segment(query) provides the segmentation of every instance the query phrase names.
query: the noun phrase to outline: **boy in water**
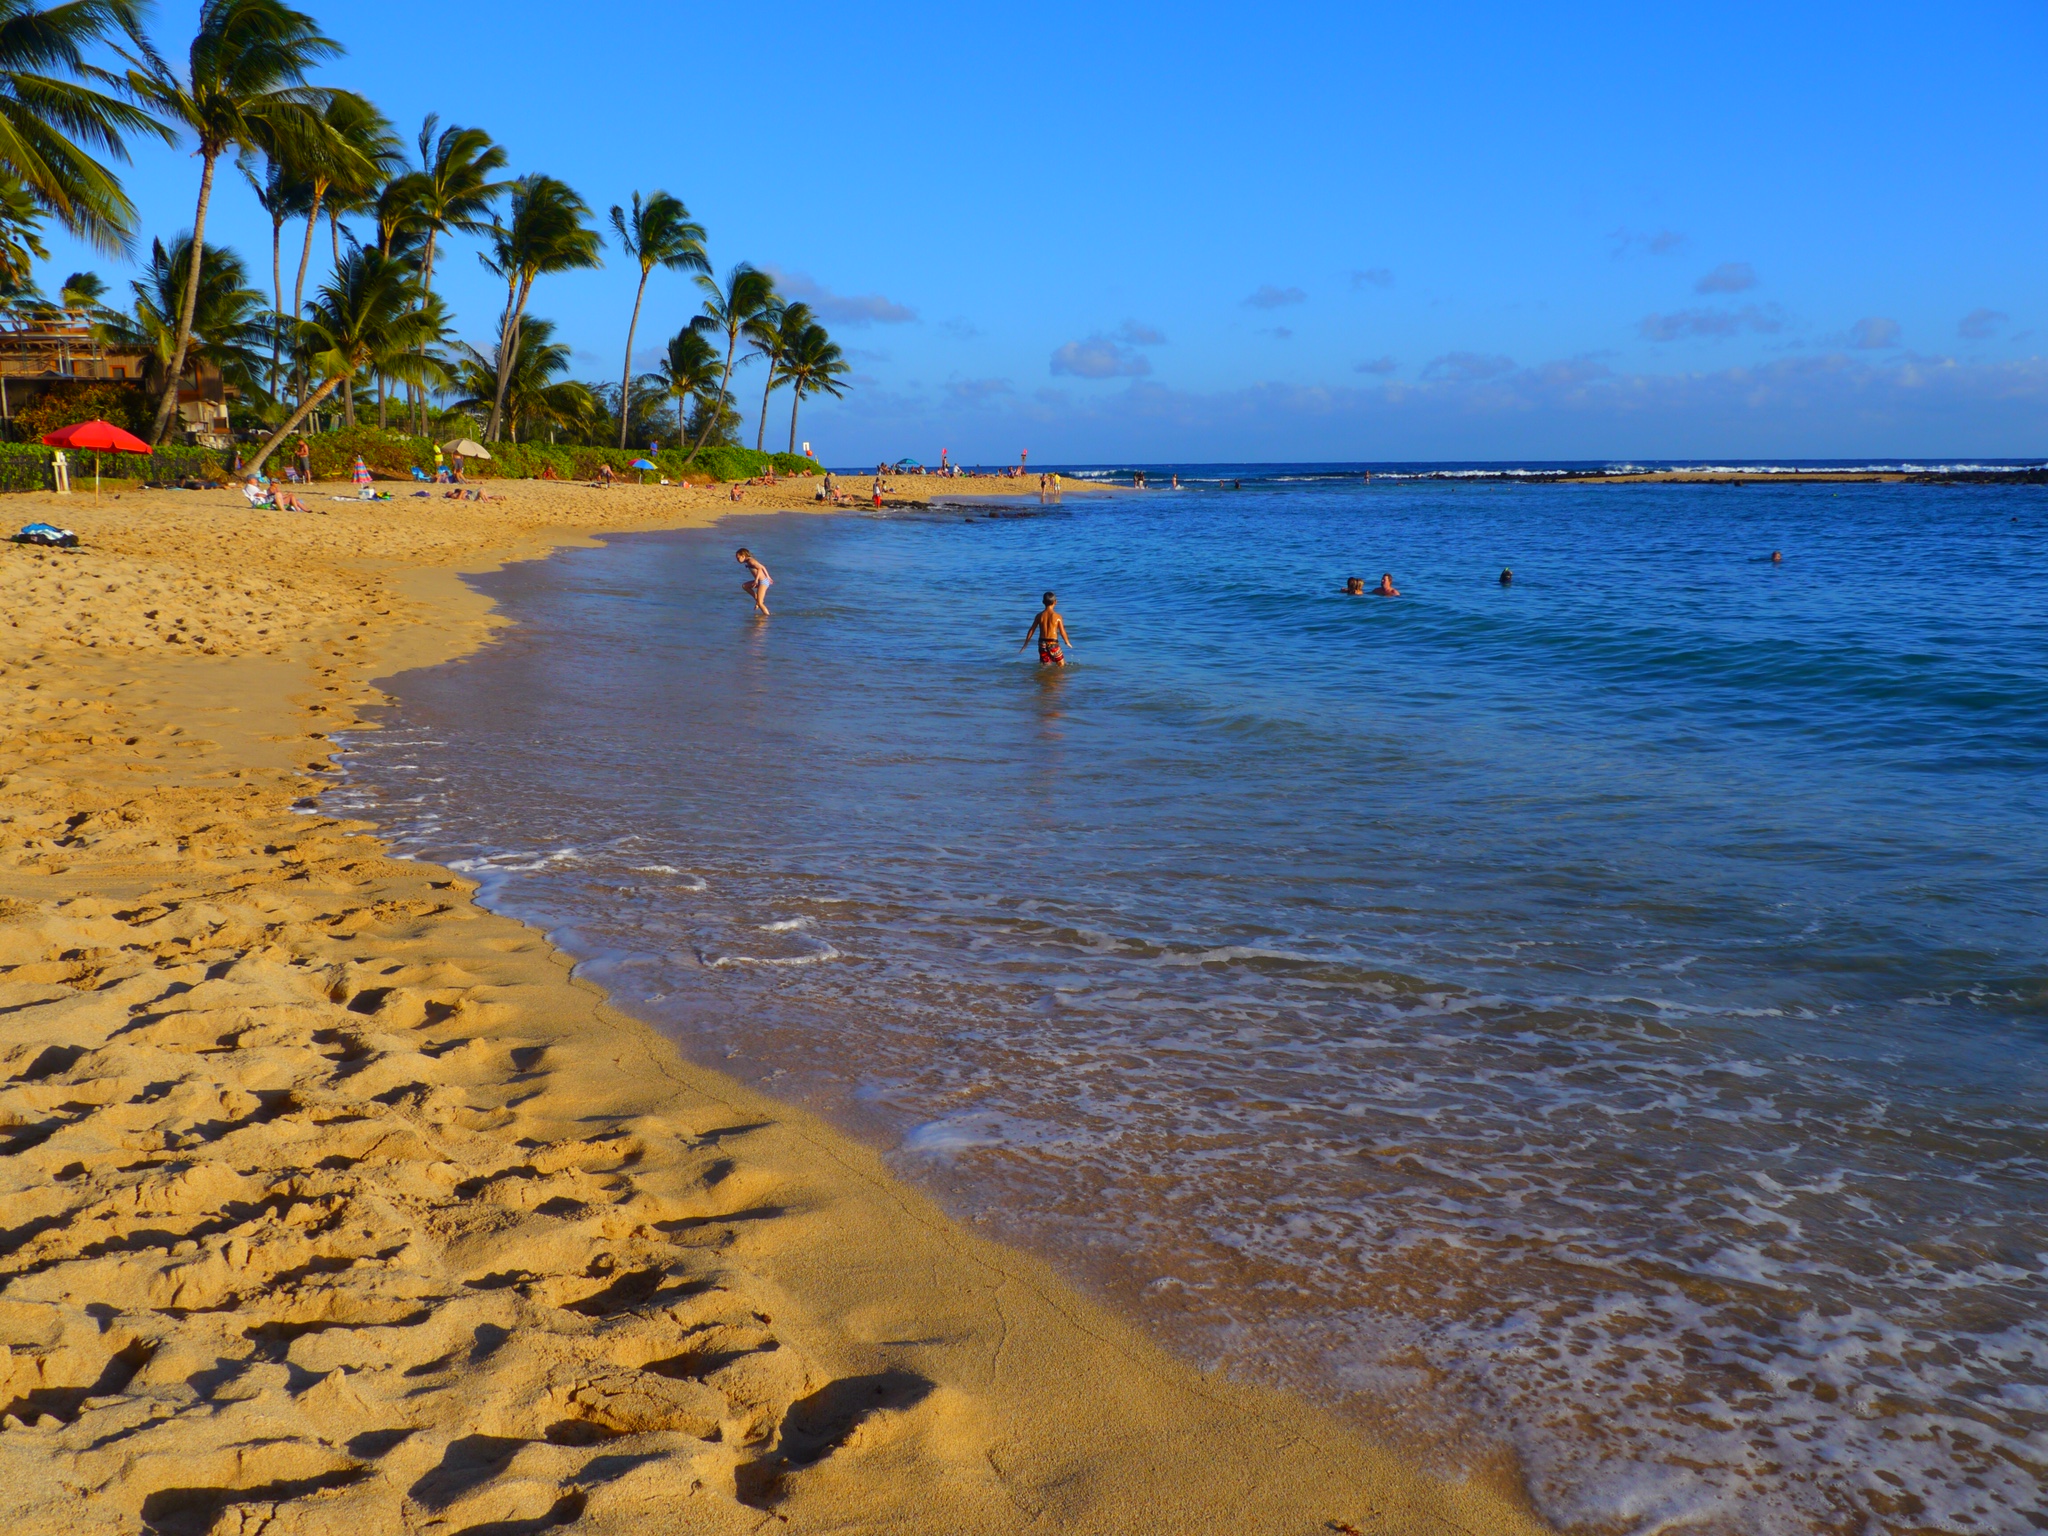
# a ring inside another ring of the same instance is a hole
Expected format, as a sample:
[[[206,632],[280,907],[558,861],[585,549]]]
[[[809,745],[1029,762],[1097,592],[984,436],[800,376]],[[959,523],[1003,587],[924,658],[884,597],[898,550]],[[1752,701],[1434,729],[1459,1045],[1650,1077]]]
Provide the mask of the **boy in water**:
[[[1038,642],[1039,661],[1041,665],[1064,666],[1067,661],[1063,647],[1072,645],[1063,617],[1056,610],[1056,595],[1049,591],[1043,594],[1043,609],[1034,619],[1018,649],[1022,650],[1035,637]]]
[[[752,555],[749,549],[742,547],[736,553],[736,560],[748,569],[751,574],[750,579],[741,588],[753,598],[757,614],[768,615],[770,611],[765,604],[765,594],[774,581],[765,565]]]

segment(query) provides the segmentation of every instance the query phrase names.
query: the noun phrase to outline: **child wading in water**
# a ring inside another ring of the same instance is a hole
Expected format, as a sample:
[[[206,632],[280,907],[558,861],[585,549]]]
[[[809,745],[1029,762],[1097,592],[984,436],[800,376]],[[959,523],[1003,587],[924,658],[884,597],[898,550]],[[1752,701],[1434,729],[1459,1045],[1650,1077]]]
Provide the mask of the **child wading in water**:
[[[751,578],[742,585],[742,590],[753,598],[756,611],[764,616],[770,612],[765,604],[765,594],[774,581],[766,567],[746,548],[740,548],[736,553],[736,559],[752,573]]]
[[[1018,649],[1022,650],[1035,636],[1038,642],[1039,661],[1041,665],[1063,666],[1067,663],[1063,647],[1072,643],[1063,618],[1056,610],[1056,594],[1047,591],[1043,596],[1043,609],[1034,619]]]

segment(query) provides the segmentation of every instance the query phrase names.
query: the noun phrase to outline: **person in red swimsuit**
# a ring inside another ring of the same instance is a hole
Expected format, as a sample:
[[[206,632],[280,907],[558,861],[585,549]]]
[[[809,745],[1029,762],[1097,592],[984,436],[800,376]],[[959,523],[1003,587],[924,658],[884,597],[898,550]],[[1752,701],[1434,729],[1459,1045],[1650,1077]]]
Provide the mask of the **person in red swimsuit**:
[[[1039,661],[1041,665],[1062,666],[1066,664],[1065,648],[1071,647],[1072,642],[1063,618],[1056,610],[1056,594],[1047,591],[1043,596],[1043,609],[1034,619],[1018,649],[1020,651],[1036,637],[1038,644]]]

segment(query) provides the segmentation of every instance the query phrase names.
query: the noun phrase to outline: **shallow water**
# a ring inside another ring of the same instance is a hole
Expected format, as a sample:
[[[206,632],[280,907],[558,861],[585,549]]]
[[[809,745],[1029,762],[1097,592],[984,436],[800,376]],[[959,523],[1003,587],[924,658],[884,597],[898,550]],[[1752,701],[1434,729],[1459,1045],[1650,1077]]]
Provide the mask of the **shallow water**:
[[[1548,1515],[1593,1530],[2014,1532],[2048,1524],[2048,966],[2041,872],[2048,849],[2048,606],[2037,586],[2048,490],[1925,486],[1638,487],[1246,478],[1245,489],[1068,501],[1042,516],[746,517],[714,533],[630,537],[481,580],[521,625],[476,658],[402,679],[389,729],[357,736],[341,803],[383,823],[401,846],[477,874],[492,905],[536,921],[695,1056],[838,1117],[965,1216],[1045,1253],[1190,1355],[1478,1453],[1505,1439]],[[1041,673],[1011,649],[1051,585],[1078,638],[1074,667]],[[731,549],[744,540],[774,569],[773,620],[750,619]],[[1400,600],[1343,599],[1340,577],[1394,572]]]

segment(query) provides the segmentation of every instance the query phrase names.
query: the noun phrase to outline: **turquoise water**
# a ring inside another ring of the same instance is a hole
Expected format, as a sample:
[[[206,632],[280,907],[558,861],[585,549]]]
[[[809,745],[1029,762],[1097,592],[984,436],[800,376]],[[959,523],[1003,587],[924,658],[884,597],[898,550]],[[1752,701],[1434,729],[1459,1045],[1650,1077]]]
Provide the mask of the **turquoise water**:
[[[839,1118],[968,1218],[1044,1254],[1187,1354],[1475,1458],[1505,1442],[1549,1516],[1588,1530],[2011,1532],[2048,1525],[2048,921],[2048,668],[2043,488],[1963,486],[1581,486],[1249,477],[1242,488],[1087,499],[991,519],[983,508],[869,518],[749,517],[709,534],[634,536],[481,580],[521,624],[486,654],[401,680],[388,728],[356,737],[344,803],[383,823],[403,847],[477,873],[492,904],[536,921],[695,1056]],[[1077,641],[1072,668],[1043,672],[1013,652],[1044,588],[1057,588]],[[751,618],[731,549],[747,542],[775,572],[772,620]],[[1402,598],[1344,599],[1340,578],[1386,571]]]

